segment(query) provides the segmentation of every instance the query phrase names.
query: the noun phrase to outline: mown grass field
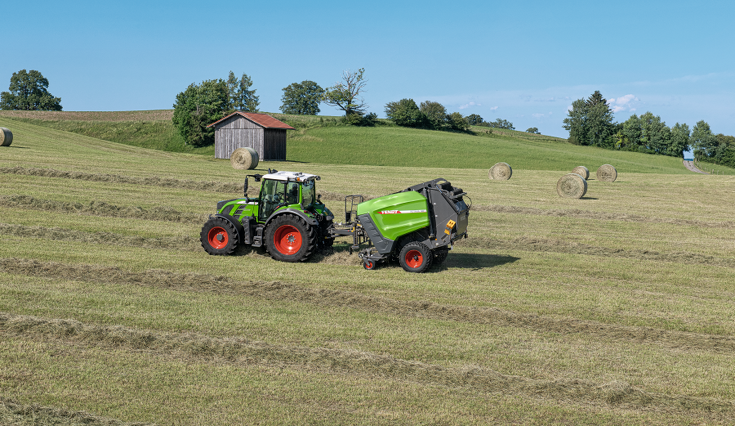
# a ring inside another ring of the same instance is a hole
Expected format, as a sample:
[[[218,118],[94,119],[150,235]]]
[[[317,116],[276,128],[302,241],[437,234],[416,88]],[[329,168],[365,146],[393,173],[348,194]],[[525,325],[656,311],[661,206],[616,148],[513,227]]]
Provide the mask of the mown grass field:
[[[339,217],[344,214],[340,194],[382,195],[440,176],[467,190],[473,202],[468,239],[456,245],[445,263],[425,274],[408,274],[395,264],[368,271],[338,243],[332,255],[319,255],[304,264],[278,263],[259,250],[241,249],[235,257],[210,257],[199,247],[198,232],[218,200],[239,196],[243,175],[226,162],[199,155],[148,150],[73,134],[3,117],[0,125],[14,130],[13,145],[0,151],[0,423],[106,424],[110,421],[176,424],[732,424],[735,420],[735,236],[733,176],[691,175],[678,162],[642,167],[655,156],[603,157],[610,153],[549,142],[529,142],[549,147],[550,161],[563,166],[565,148],[573,166],[584,164],[593,172],[587,195],[581,200],[560,199],[555,192],[556,180],[571,167],[543,168],[535,158],[516,166],[511,181],[488,181],[486,167],[442,168],[420,154],[415,157],[426,166],[330,164],[326,161],[261,163],[260,169],[299,170],[320,174],[319,190]],[[360,139],[336,127],[325,141],[291,141],[290,154],[307,142],[326,151],[336,149],[327,139],[343,135],[347,144]],[[614,163],[620,176],[613,184],[594,180],[595,164]],[[467,156],[507,161],[478,150]]]

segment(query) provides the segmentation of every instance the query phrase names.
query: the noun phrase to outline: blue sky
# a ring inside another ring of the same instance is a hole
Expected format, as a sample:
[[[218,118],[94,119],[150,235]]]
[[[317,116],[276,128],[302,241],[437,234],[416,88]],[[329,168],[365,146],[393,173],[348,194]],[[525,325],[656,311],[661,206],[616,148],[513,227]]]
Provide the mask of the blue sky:
[[[599,90],[611,102],[617,121],[624,121],[633,113],[653,112],[671,126],[680,121],[693,126],[698,120],[707,120],[714,132],[735,135],[735,33],[732,29],[735,1],[628,1],[604,2],[576,1],[466,1],[280,2],[248,1],[220,3],[185,1],[67,2],[47,1],[25,2],[2,0],[3,35],[0,39],[0,90],[6,90],[13,71],[37,69],[50,81],[49,92],[62,99],[64,110],[90,111],[171,109],[176,95],[194,82],[247,73],[252,79],[263,111],[279,112],[283,88],[294,82],[312,79],[324,87],[337,83],[343,71],[364,68],[368,82],[364,96],[370,110],[384,118],[384,104],[404,98],[442,102],[450,112],[481,115],[485,120],[507,119],[520,131],[535,126],[544,134],[567,137],[561,125],[571,102]],[[340,115],[338,111],[322,104],[322,115]]]

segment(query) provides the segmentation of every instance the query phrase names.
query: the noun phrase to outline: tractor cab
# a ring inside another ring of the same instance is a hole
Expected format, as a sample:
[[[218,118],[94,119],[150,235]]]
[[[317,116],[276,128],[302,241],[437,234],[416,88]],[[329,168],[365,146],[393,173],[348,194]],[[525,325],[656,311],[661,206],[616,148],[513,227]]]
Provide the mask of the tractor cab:
[[[282,172],[273,171],[275,172],[262,176],[263,183],[262,183],[259,197],[258,222],[266,222],[269,217],[277,210],[283,207],[293,208],[301,211],[312,210],[317,201],[315,187],[315,181],[320,179],[319,176],[305,173],[281,171]]]

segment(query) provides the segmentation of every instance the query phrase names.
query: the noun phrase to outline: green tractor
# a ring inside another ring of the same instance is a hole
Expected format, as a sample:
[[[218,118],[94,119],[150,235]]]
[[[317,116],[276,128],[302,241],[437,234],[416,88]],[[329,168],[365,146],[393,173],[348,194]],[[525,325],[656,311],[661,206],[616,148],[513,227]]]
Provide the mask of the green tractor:
[[[424,272],[434,264],[443,262],[452,246],[458,239],[467,237],[467,226],[470,207],[465,202],[466,193],[441,178],[410,187],[402,191],[367,201],[357,194],[345,197],[345,222],[335,224],[333,215],[316,194],[315,183],[320,177],[312,174],[271,171],[265,175],[247,175],[262,183],[258,199],[247,197],[248,179],[245,180],[245,197],[219,202],[216,213],[205,224],[200,234],[202,246],[211,255],[229,255],[241,244],[265,248],[274,259],[290,262],[304,261],[317,250],[329,248],[337,237],[351,237],[350,254],[356,249],[365,269],[372,270],[379,262],[396,261],[408,272]]]

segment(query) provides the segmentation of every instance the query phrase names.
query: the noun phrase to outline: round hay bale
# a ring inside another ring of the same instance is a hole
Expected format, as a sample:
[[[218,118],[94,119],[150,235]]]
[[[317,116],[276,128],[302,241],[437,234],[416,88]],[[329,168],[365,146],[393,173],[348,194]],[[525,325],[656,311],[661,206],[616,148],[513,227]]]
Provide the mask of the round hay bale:
[[[509,180],[512,175],[512,169],[510,165],[504,162],[499,162],[494,165],[489,171],[489,178],[496,180]]]
[[[12,133],[9,129],[2,127],[0,127],[0,146],[10,146],[12,142],[13,138],[13,134]]]
[[[253,149],[249,147],[242,147],[237,149],[232,153],[230,158],[232,167],[238,170],[244,170],[253,169],[258,166],[259,161],[259,157],[257,152]]]
[[[570,173],[563,176],[558,180],[557,187],[557,192],[561,197],[578,199],[584,196],[587,190],[587,181],[581,176],[575,173]]]
[[[572,173],[575,173],[581,176],[586,180],[589,179],[589,170],[584,166],[578,166],[572,170]]]
[[[598,168],[596,175],[598,180],[608,182],[614,182],[617,177],[617,170],[612,165],[608,164],[604,164]]]

